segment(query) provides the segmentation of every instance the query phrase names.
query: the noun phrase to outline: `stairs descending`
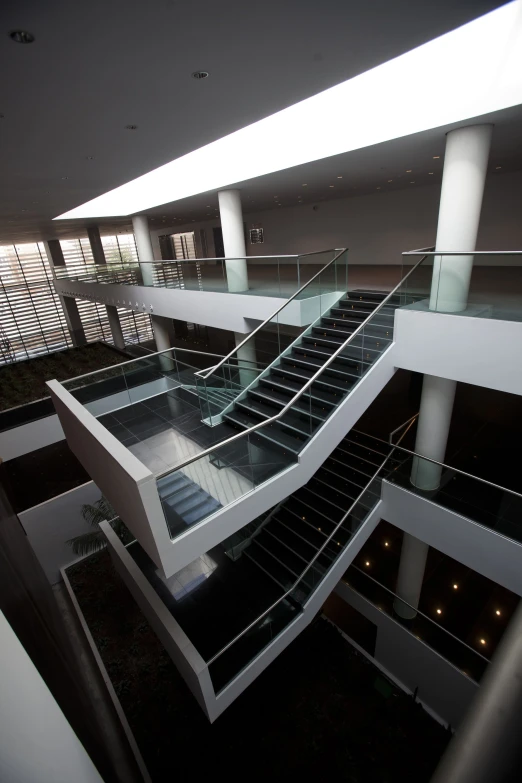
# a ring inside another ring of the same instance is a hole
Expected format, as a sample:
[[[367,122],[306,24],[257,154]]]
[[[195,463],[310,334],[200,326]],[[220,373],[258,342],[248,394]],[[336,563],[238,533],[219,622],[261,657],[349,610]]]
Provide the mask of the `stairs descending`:
[[[285,591],[289,589],[321,547],[389,454],[392,447],[373,437],[352,430],[326,460],[309,482],[285,500],[243,551],[243,555],[251,560],[268,575]],[[291,596],[300,603],[312,592],[336,559],[362,521],[380,498],[371,487],[358,503],[304,577],[299,588]]]
[[[278,413],[305,384],[324,364],[335,351],[384,300],[388,292],[372,291],[351,291],[324,315],[318,323],[304,333],[288,355],[282,356],[277,364],[248,391],[246,397],[236,402],[233,408],[224,414],[223,419],[238,430],[246,430]],[[354,341],[337,358],[311,387],[280,420],[258,431],[251,437],[260,445],[267,444],[281,451],[293,461],[314,433],[393,340],[394,312],[398,302],[386,306]]]
[[[169,474],[158,480],[158,489],[169,531],[171,537],[177,536],[202,519],[220,509],[222,504],[179,470],[173,474]]]

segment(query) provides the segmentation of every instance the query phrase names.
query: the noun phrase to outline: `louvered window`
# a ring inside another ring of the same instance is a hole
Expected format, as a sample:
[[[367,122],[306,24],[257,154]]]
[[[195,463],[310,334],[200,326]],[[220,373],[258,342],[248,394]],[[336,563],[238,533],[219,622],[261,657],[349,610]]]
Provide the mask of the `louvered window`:
[[[0,247],[0,362],[5,363],[19,360],[68,347],[72,345],[60,300],[55,292],[51,269],[42,243],[26,244]]]

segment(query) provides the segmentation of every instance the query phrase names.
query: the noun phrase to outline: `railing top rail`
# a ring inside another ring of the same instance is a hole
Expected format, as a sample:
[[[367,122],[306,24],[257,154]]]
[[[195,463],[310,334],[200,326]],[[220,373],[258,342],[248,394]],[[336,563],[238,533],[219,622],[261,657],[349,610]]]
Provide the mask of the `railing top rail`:
[[[408,272],[401,281],[369,315],[351,335],[345,342],[340,344],[330,357],[278,413],[246,430],[242,431],[182,462],[172,468],[157,475],[157,480],[213,452],[217,449],[244,437],[248,437],[251,433],[271,424],[280,419],[311,386],[330,364],[334,362],[337,357],[346,347],[364,328],[368,321],[372,319],[386,304],[404,282],[416,269],[425,258],[421,258]],[[231,353],[225,359],[229,358]],[[198,377],[202,377],[197,373]]]
[[[418,418],[419,414],[419,412],[417,412],[417,413],[405,422],[404,422],[392,431],[389,435],[388,443],[392,445],[393,445],[393,436],[400,430],[405,426],[411,422],[412,422]]]
[[[207,662],[207,667],[212,663],[234,644],[261,620],[271,612],[275,607],[289,596],[293,592],[333,538],[362,497],[367,491],[393,453],[396,447],[392,447],[384,459],[360,493],[348,509],[330,534],[326,539],[302,572],[296,579],[292,586],[269,607],[227,644]],[[409,426],[404,433],[404,435],[408,432]]]
[[[489,659],[484,656],[479,652],[462,640],[417,608],[410,604],[376,579],[352,563],[350,567],[366,577],[392,596],[399,599],[401,603],[407,606],[413,610],[419,615],[431,623],[439,628],[445,633],[461,644],[487,663],[490,663]],[[349,586],[356,592],[360,592],[350,584]]]
[[[404,256],[415,256],[419,255],[436,256],[450,255],[451,256],[468,256],[472,255],[475,256],[479,255],[488,256],[515,255],[513,256],[522,255],[522,250],[504,251],[478,251],[474,250],[464,251],[452,251],[432,250],[428,251],[422,250],[413,250],[411,251],[405,251],[401,254]]]
[[[145,356],[114,364],[91,372],[65,379],[59,382],[63,385],[71,382],[107,371],[118,367],[122,367],[130,364],[149,359],[155,356],[160,356],[172,352],[191,353],[214,358],[222,358],[222,355],[219,355],[206,352],[202,352],[195,350],[173,347],[172,347],[171,348],[156,352],[149,353]]]
[[[327,252],[335,252],[336,254],[333,259],[314,275],[275,311],[257,327],[238,345],[224,358],[223,362],[220,363],[205,375],[199,375],[205,381],[214,371],[218,369],[221,364],[232,356],[249,340],[268,323],[285,307],[293,300],[340,257],[343,253],[347,251],[347,248],[336,250],[317,251],[322,253]]]
[[[395,448],[400,450],[420,459],[427,461],[442,467],[443,468],[453,471],[468,478],[475,480],[493,487],[496,489],[503,491],[522,499],[522,494],[506,487],[504,487],[495,483],[449,465],[430,458],[419,453],[405,448],[395,443]]]
[[[155,264],[179,262],[228,261],[226,260],[239,260],[254,261],[266,259],[297,259],[332,252],[344,251],[344,248],[329,248],[322,250],[313,251],[306,253],[266,255],[238,256],[215,257],[195,258],[188,259],[182,258],[144,260],[132,259],[110,260],[100,264],[95,263],[78,259],[72,260],[65,265],[59,265],[57,269],[67,269],[74,265],[97,266],[105,266],[121,264],[131,264],[135,265],[148,264]]]

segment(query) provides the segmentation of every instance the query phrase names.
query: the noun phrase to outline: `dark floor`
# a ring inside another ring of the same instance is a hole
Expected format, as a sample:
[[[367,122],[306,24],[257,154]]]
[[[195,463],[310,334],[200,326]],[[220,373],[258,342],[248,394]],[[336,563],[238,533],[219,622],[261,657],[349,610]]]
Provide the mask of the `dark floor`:
[[[324,781],[341,780],[350,783],[428,783],[448,739],[448,733],[425,713],[422,708],[388,682],[325,621],[318,622],[302,634],[213,725],[209,724],[125,587],[113,569],[108,554],[104,552],[68,570],[76,594],[154,782],[171,778],[175,769],[176,779],[219,773],[254,780],[285,781],[295,779]]]

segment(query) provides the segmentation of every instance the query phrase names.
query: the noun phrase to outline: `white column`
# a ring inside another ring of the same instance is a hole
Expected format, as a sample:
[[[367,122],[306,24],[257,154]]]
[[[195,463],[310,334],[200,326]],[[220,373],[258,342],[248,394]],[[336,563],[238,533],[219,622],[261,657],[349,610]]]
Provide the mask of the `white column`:
[[[54,698],[3,614],[0,611],[0,636],[2,640],[0,648],[0,780],[4,783],[33,783],[37,781],[59,783],[103,783],[95,767]]]
[[[423,582],[425,566],[429,548],[427,544],[408,534],[404,533],[396,590],[397,595],[401,597],[394,600],[394,611],[401,618],[411,620],[416,616]]]
[[[492,125],[477,125],[457,129],[447,134],[436,243],[436,251],[473,251],[476,245],[492,131]],[[440,462],[444,462],[457,382],[425,374],[424,378],[415,448],[415,452]],[[466,308],[474,255],[435,257],[429,309],[447,312],[460,312]],[[427,552],[426,544],[410,536],[405,536],[400,562],[397,595],[416,607],[421,589]],[[425,491],[435,490],[439,486],[442,469],[437,465],[414,457],[410,483]],[[408,610],[399,600],[394,606],[398,615],[408,618]]]
[[[450,426],[457,381],[441,378],[436,376],[424,375],[415,447],[416,452],[439,462],[443,462],[445,455]],[[439,465],[414,456],[411,477],[411,483],[420,489],[426,491],[435,490],[439,486],[442,469]]]
[[[436,243],[436,250],[447,251],[471,251],[475,249],[480,217],[493,126],[489,124],[459,128],[447,134]],[[430,302],[430,309],[445,312],[459,312],[466,308],[474,255],[435,257]]]
[[[492,125],[476,125],[457,129],[447,135],[436,244],[436,250],[474,251],[476,243],[492,132]],[[415,451],[443,463],[451,419],[455,390],[455,382],[426,375],[424,379]],[[466,308],[473,260],[471,256],[435,257],[430,302],[430,308],[450,312],[458,312]],[[423,490],[437,489],[440,480],[441,468],[422,460],[414,460],[411,482]]]
[[[66,322],[74,347],[87,344],[87,342],[76,301],[73,297],[59,295]],[[55,271],[55,267],[66,267],[65,261],[59,240],[53,239],[44,242],[47,257],[54,277],[56,277]]]
[[[107,315],[115,347],[121,350],[125,350],[125,342],[117,309],[117,307],[113,305],[106,305]]]
[[[226,267],[228,286],[228,290],[232,292],[248,291],[248,277],[243,220],[240,194],[240,190],[226,190],[218,192],[218,198],[224,249],[226,259]]]
[[[151,263],[144,263],[154,261],[154,253],[149,229],[147,216],[142,215],[132,216],[133,230],[139,259],[143,283],[146,286],[153,285],[153,267]]]
[[[237,349],[236,354],[240,369],[239,374],[241,387],[244,389],[254,381],[257,376],[256,367],[256,355],[254,339],[250,339],[241,347]],[[248,334],[234,332],[236,347],[249,336]]]

